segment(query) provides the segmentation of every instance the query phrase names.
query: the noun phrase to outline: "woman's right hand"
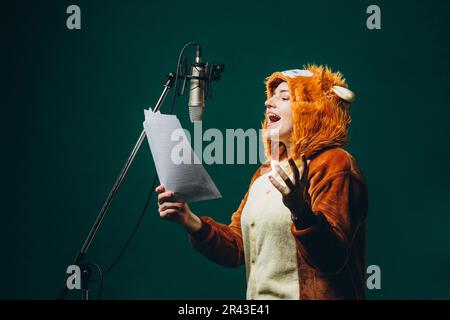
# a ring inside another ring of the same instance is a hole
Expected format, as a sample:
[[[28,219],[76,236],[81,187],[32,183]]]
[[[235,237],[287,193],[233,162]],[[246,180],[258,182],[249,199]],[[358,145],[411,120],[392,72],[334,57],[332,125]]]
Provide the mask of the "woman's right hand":
[[[159,185],[155,190],[158,194],[158,202],[160,217],[169,221],[179,224],[183,226],[191,233],[198,231],[201,227],[202,223],[199,217],[194,214],[186,203],[174,201],[173,197],[174,193],[171,191],[166,189],[164,185]]]

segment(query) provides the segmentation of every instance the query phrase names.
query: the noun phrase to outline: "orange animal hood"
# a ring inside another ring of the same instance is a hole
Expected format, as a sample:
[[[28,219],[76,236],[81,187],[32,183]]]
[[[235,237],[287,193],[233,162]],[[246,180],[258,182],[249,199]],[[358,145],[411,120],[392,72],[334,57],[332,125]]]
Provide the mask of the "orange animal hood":
[[[295,159],[299,159],[302,154],[309,158],[321,150],[332,147],[342,147],[348,143],[348,129],[351,119],[348,102],[343,99],[337,94],[334,85],[343,88],[347,88],[346,81],[339,72],[332,72],[328,67],[312,65],[308,65],[302,70],[289,70],[281,72],[276,72],[266,78],[266,90],[267,98],[271,97],[276,87],[283,81],[287,82],[290,92],[293,128],[290,139],[291,156]],[[266,157],[271,160],[271,142],[268,138],[264,140]],[[267,124],[267,118],[261,124],[265,131]]]

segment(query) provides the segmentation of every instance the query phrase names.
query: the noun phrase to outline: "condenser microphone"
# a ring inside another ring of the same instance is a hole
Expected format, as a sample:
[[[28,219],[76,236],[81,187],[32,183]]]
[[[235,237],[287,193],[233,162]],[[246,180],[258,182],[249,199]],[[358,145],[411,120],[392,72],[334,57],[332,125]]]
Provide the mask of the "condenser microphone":
[[[192,70],[190,82],[190,90],[188,106],[189,108],[189,114],[191,122],[202,121],[202,118],[205,106],[205,65],[202,61],[201,54],[201,49],[198,45],[196,49],[196,54],[195,61],[192,65]]]

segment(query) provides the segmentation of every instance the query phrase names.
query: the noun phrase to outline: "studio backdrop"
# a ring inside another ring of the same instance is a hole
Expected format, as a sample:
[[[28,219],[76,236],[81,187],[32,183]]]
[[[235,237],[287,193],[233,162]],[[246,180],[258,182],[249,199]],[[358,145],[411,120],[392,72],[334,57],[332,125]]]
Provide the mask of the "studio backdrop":
[[[175,72],[179,52],[184,44],[193,41],[201,43],[205,60],[226,64],[221,80],[215,83],[203,117],[203,129],[259,129],[264,118],[265,78],[276,70],[299,69],[310,63],[322,64],[343,73],[357,98],[351,109],[350,144],[345,148],[358,160],[369,185],[369,211],[367,223],[367,266],[379,267],[382,287],[366,289],[368,299],[450,299],[450,245],[448,227],[450,222],[449,151],[449,23],[450,1],[282,1],[45,1],[10,1],[2,5],[2,117],[3,139],[2,167],[0,299],[54,299],[63,285],[67,266],[71,264],[142,129],[145,109],[154,107],[169,72]],[[105,278],[102,297],[108,299],[244,299],[246,287],[245,268],[229,269],[215,265],[192,249],[185,230],[159,218],[154,193],[140,227],[120,261]],[[144,142],[86,257],[106,270],[117,256],[136,224],[149,193],[155,168],[148,144]],[[204,164],[222,195],[221,199],[192,203],[191,208],[196,214],[210,216],[222,223],[229,223],[231,215],[237,208],[259,163],[239,163]],[[173,110],[185,128],[192,132],[186,95],[177,99]],[[173,91],[171,91],[160,111],[168,114]],[[73,4],[79,9],[80,21],[70,20],[75,11],[67,10]],[[185,55],[193,60],[195,48],[188,48]],[[370,5],[376,5],[379,16],[374,19]],[[70,292],[67,298],[79,298],[79,292]],[[93,298],[98,291],[97,283],[92,285]]]

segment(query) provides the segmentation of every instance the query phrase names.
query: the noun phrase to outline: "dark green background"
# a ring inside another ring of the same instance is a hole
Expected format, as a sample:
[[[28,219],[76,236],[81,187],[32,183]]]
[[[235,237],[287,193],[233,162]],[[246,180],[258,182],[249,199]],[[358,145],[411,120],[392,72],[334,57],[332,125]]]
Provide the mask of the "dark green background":
[[[382,30],[369,31],[366,27],[366,9],[373,1],[177,1],[19,1],[2,7],[2,126],[3,132],[2,169],[0,298],[55,298],[62,283],[66,266],[70,264],[88,231],[142,127],[143,109],[154,105],[161,91],[167,73],[175,70],[179,49],[190,40],[202,43],[205,58],[227,64],[222,81],[214,84],[214,100],[208,101],[203,128],[259,128],[263,116],[264,78],[273,71],[297,68],[309,62],[326,64],[344,73],[358,98],[352,109],[351,142],[347,149],[356,157],[368,180],[370,191],[370,217],[368,221],[368,264],[378,264],[382,271],[382,290],[367,292],[371,299],[450,298],[450,243],[448,234],[450,219],[448,95],[449,91],[449,1],[376,1],[382,11]],[[206,260],[190,248],[184,230],[158,218],[153,200],[142,225],[125,256],[105,282],[104,297],[115,299],[190,299],[245,298],[245,268],[226,269]],[[154,170],[148,146],[145,142],[88,255],[88,259],[106,267],[116,255],[135,224],[148,192]],[[193,212],[227,222],[247,189],[256,165],[215,165],[207,167],[223,195],[223,199],[192,204]],[[71,4],[80,5],[82,13],[82,31],[71,31],[66,28],[66,7]],[[187,96],[178,100],[175,110],[187,128],[192,128],[187,118]]]

